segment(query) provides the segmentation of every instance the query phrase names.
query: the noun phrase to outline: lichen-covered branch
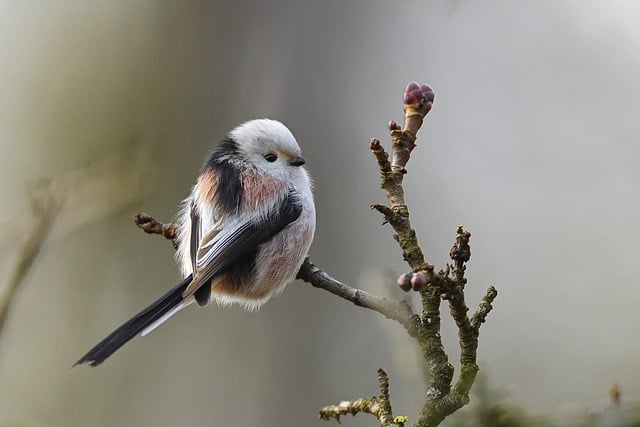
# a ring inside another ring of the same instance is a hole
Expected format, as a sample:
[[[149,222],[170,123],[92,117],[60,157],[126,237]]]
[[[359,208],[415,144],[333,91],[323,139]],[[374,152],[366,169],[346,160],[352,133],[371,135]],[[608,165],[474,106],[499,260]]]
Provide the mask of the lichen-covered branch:
[[[331,405],[321,408],[319,412],[319,418],[323,420],[335,419],[340,424],[340,417],[348,414],[355,415],[359,413],[368,413],[374,415],[380,423],[381,427],[404,427],[408,417],[400,416],[393,418],[392,408],[389,397],[389,381],[388,376],[384,370],[378,369],[378,380],[380,392],[378,396],[369,398],[362,398],[352,401],[342,401],[335,405]]]
[[[490,286],[481,301],[478,309],[474,314],[471,319],[471,324],[477,334],[481,325],[481,324],[485,322],[487,316],[492,309],[492,303],[497,296],[497,291],[494,286]]]
[[[411,224],[409,210],[402,185],[404,176],[407,172],[406,166],[416,145],[416,137],[426,115],[433,105],[434,95],[429,86],[410,83],[404,90],[404,125],[401,129],[396,122],[390,122],[389,127],[392,143],[391,159],[377,138],[371,141],[370,148],[380,169],[381,185],[391,206],[376,204],[371,207],[380,212],[395,231],[394,237],[412,271],[399,277],[398,284],[404,291],[420,291],[423,310],[419,318],[417,339],[425,364],[428,384],[425,401],[416,425],[420,427],[436,426],[447,416],[468,403],[470,390],[479,368],[476,363],[479,326],[485,319],[497,294],[494,287],[490,288],[475,315],[470,320],[464,296],[466,263],[471,255],[469,241],[471,234],[458,226],[455,242],[450,252],[453,263],[438,272],[426,259]],[[451,314],[459,330],[460,360],[460,375],[456,384],[452,385],[454,370],[443,347],[440,335],[440,300],[447,300]]]
[[[478,342],[478,334],[467,315],[468,311],[463,292],[467,280],[464,275],[466,268],[465,264],[470,258],[471,253],[469,243],[471,234],[459,226],[456,233],[456,238],[450,253],[453,265],[446,277],[446,288],[441,289],[440,297],[448,301],[451,315],[455,322],[459,332],[459,343],[461,351],[460,358],[460,365],[461,373],[455,385],[451,387],[451,378],[447,369],[446,373],[448,392],[437,398],[427,398],[421,412],[420,421],[417,425],[431,426],[439,424],[443,419],[469,402],[469,394],[479,368],[476,363],[476,358]]]

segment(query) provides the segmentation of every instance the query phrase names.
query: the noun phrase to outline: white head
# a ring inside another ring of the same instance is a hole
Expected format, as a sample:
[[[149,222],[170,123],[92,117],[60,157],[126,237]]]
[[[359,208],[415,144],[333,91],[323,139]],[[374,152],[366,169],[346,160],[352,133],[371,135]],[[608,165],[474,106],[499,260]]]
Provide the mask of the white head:
[[[294,180],[301,175],[307,175],[301,166],[306,162],[301,156],[301,150],[296,140],[288,128],[279,121],[268,119],[258,119],[244,123],[230,132],[229,136],[236,144],[245,159],[261,172],[279,179],[287,181]]]

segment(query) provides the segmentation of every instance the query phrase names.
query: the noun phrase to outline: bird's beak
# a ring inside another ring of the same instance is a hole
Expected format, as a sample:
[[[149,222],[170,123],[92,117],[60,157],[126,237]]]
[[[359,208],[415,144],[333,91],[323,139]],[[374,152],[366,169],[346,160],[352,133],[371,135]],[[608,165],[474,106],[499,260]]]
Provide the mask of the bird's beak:
[[[290,160],[289,164],[293,166],[301,166],[305,164],[306,162],[304,158],[300,156],[298,156]]]

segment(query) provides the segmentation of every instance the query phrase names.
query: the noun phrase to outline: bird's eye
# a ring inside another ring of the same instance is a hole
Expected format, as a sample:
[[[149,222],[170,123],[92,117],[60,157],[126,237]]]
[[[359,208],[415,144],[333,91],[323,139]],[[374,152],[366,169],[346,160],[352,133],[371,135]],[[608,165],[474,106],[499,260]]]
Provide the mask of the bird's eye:
[[[277,159],[277,155],[271,152],[264,155],[265,160],[266,160],[269,162],[275,162]]]

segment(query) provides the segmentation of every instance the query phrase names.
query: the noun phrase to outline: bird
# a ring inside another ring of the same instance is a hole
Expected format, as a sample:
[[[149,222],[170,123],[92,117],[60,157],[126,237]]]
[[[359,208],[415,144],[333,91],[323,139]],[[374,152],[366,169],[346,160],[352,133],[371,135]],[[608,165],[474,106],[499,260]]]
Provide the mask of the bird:
[[[116,329],[79,359],[74,366],[84,364],[98,366],[138,334],[146,335],[184,308],[194,303],[206,307],[211,301],[223,306],[235,304],[249,310],[256,310],[274,296],[282,292],[286,284],[294,280],[310,248],[315,231],[316,221],[311,179],[303,166],[306,162],[294,136],[283,123],[271,119],[256,119],[237,126],[215,145],[205,158],[195,185],[189,195],[182,203],[177,214],[176,257],[183,279],[159,298]]]

